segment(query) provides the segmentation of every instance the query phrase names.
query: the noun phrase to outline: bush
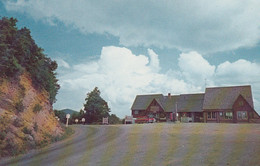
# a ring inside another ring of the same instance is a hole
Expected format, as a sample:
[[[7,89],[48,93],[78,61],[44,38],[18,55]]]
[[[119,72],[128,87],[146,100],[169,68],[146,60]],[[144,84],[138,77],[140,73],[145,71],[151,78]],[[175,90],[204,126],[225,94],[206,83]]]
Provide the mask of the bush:
[[[35,122],[33,127],[35,132],[39,131],[38,130],[38,124]]]
[[[26,134],[30,134],[30,136],[32,131],[26,127],[25,127],[21,130]]]
[[[37,113],[37,112],[41,111],[42,107],[40,104],[36,104],[33,109],[33,112]]]
[[[22,100],[21,100],[15,104],[15,109],[19,112],[23,112],[25,108],[22,102]]]
[[[6,136],[6,132],[4,131],[0,131],[0,140],[4,140]]]
[[[3,154],[6,155],[16,155],[20,153],[19,150],[18,146],[12,141],[14,140],[8,139],[7,138],[7,143],[4,149],[5,150],[9,153],[7,154]]]
[[[17,118],[13,121],[13,125],[16,127],[22,127],[24,125],[22,120],[18,118]]]

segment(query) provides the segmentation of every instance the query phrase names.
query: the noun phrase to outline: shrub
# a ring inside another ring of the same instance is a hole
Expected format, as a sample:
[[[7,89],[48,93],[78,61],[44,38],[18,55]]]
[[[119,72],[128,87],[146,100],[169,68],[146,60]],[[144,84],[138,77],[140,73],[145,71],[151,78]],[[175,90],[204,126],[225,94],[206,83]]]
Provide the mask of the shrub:
[[[9,139],[7,139],[7,143],[4,149],[5,150],[9,153],[4,155],[10,155],[8,154],[12,155],[16,155],[19,154],[19,149],[17,145],[15,144],[13,140]]]
[[[41,111],[42,107],[40,104],[36,104],[33,109],[33,112],[37,113],[37,112]]]
[[[13,121],[13,125],[16,127],[22,127],[24,125],[22,120],[18,118],[17,118]]]
[[[22,102],[22,100],[21,100],[15,104],[15,109],[19,112],[23,112],[25,108]]]
[[[33,127],[35,132],[39,131],[38,130],[38,124],[35,122]]]
[[[32,131],[26,127],[25,127],[21,130],[26,134],[30,134],[30,136]]]
[[[4,140],[6,136],[6,132],[4,131],[0,131],[0,140]]]

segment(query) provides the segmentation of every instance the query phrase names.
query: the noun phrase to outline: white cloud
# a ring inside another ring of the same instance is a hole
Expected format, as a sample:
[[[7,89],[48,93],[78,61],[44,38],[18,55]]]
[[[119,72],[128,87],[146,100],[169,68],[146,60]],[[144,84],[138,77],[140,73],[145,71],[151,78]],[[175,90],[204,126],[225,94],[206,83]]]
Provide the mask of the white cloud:
[[[226,82],[233,82],[231,83],[237,82],[241,82],[243,83],[259,81],[260,73],[260,65],[256,63],[254,63],[241,59],[232,63],[231,63],[228,61],[225,62],[219,65],[216,71],[216,77],[219,79],[215,81],[219,81],[223,83]]]
[[[89,61],[85,63],[74,65],[71,71],[63,74],[59,77],[61,88],[59,95],[57,96],[58,102],[55,106],[61,105],[80,109],[82,107],[81,102],[84,103],[84,98],[86,97],[86,93],[91,91],[96,85],[101,91],[103,98],[111,104],[110,106],[113,112],[122,117],[125,115],[130,114],[130,108],[134,99],[137,94],[156,93],[162,93],[166,94],[169,92],[178,94],[192,91],[196,92],[198,88],[194,86],[190,85],[167,74],[163,74],[159,73],[160,67],[158,56],[152,49],[148,49],[149,58],[144,55],[134,55],[129,49],[111,46],[109,47],[103,47],[100,57],[97,61]],[[63,97],[68,95],[72,98],[68,101],[68,97]]]
[[[185,77],[188,82],[190,82],[195,85],[200,86],[204,86],[205,82],[205,79],[210,80],[212,80],[213,75],[214,77],[215,70],[215,66],[209,64],[209,62],[205,59],[201,55],[196,52],[191,52],[187,53],[184,53],[180,54],[178,65],[179,65],[181,72],[181,74]]]
[[[234,62],[229,62],[227,61],[217,66],[214,82],[218,85],[224,86],[237,85],[251,85],[254,99],[254,105],[256,110],[260,115],[260,64],[259,64],[242,59],[241,59]]]
[[[57,21],[73,27],[85,34],[93,33],[104,34],[108,33],[118,37],[122,45],[129,46],[152,46],[172,48],[176,48],[185,51],[197,50],[199,52],[213,52],[237,49],[241,47],[250,47],[255,45],[259,42],[260,36],[260,14],[259,10],[260,6],[260,1],[254,0],[241,1],[235,0],[207,1],[203,0],[185,1],[169,1],[165,0],[159,1],[147,1],[143,0],[119,1],[115,0],[105,1],[90,1],[80,0],[76,1],[64,0],[47,0],[43,1],[37,0],[18,0],[16,1],[5,1],[4,3],[7,10],[26,13],[37,20],[43,20],[52,25]]]
[[[212,65],[197,52],[181,53],[178,62],[180,71],[176,71],[170,70],[165,73],[160,73],[160,64],[158,55],[152,49],[148,49],[148,53],[149,57],[144,55],[134,55],[128,48],[111,46],[109,47],[103,47],[101,53],[99,60],[90,61],[72,66],[70,72],[63,73],[59,78],[61,86],[56,107],[62,106],[63,109],[65,107],[81,109],[87,92],[91,92],[96,85],[101,91],[101,95],[105,100],[109,102],[112,112],[121,117],[130,114],[130,108],[137,94],[157,93],[161,93],[165,95],[169,92],[173,94],[195,93],[204,91],[204,78],[212,85],[219,86],[225,86],[251,84],[252,87],[256,110],[260,110],[259,94],[260,88],[260,68],[259,64],[247,61],[242,59],[235,62],[225,62],[216,66]]]

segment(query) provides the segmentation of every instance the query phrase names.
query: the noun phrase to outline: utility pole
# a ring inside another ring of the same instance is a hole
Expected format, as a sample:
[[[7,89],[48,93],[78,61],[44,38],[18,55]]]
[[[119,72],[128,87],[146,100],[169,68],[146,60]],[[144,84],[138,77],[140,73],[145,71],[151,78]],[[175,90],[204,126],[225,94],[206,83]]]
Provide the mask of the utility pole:
[[[175,107],[175,121],[179,120],[178,119],[177,117],[177,113],[178,105],[177,107],[177,102],[176,100]]]

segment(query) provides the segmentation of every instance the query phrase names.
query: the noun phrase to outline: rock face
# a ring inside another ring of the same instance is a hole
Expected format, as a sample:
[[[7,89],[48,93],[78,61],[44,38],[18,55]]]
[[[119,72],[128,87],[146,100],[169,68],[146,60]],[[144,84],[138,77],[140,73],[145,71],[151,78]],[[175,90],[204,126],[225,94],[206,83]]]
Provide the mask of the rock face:
[[[40,147],[60,137],[64,132],[64,130],[56,119],[53,111],[51,103],[49,101],[49,96],[46,91],[38,90],[32,86],[32,81],[29,74],[25,73],[15,79],[8,80],[6,79],[1,79],[0,82],[0,157],[18,154],[39,146]]]

